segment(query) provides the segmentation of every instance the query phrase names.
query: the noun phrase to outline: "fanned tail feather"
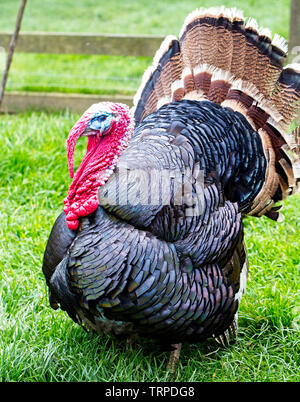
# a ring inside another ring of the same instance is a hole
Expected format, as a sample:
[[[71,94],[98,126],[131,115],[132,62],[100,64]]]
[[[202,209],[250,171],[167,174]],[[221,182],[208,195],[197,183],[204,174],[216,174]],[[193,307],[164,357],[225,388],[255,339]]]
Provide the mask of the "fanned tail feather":
[[[139,121],[154,111],[165,103],[170,103],[172,100],[172,84],[180,80],[182,73],[182,56],[177,38],[168,35],[162,43],[160,48],[155,55],[153,65],[148,68],[145,72],[142,81],[142,83],[136,94],[134,99],[135,109],[135,119]],[[175,94],[179,100],[180,96]]]
[[[256,71],[256,67],[257,61],[259,57],[259,45],[258,47],[259,39],[258,28],[256,20],[252,18],[249,18],[245,26],[245,31],[246,45],[244,55],[244,69],[240,78],[246,81],[250,82],[254,84],[257,78]]]
[[[280,121],[283,130],[288,128],[291,121],[295,119],[300,108],[300,64],[292,64],[286,66],[282,71],[278,79],[274,90],[271,99],[272,104],[274,105],[282,117],[282,121]]]
[[[295,192],[299,184],[299,128],[288,135],[289,124],[295,119],[300,108],[300,65],[289,65],[283,68],[287,54],[287,42],[276,33],[273,38],[269,29],[259,28],[257,22],[251,17],[246,22],[240,10],[214,7],[206,9],[197,9],[186,18],[179,35],[179,39],[170,36],[165,39],[156,55],[152,66],[146,71],[141,85],[134,99],[134,115],[137,123],[143,120],[146,116],[165,104],[183,99],[192,99],[200,101],[206,99],[243,114],[255,130],[260,133],[268,165],[264,186],[254,201],[249,214],[259,216],[264,214],[275,220],[279,219],[278,207],[273,206],[276,202]]]

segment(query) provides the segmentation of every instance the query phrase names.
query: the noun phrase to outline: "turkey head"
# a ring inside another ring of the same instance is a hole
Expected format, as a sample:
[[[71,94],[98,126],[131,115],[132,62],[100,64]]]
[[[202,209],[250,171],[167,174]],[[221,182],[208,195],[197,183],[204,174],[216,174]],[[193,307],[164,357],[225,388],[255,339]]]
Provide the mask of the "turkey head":
[[[77,230],[79,223],[79,217],[86,216],[90,214],[96,210],[98,205],[98,190],[100,186],[104,184],[112,173],[115,166],[120,156],[126,148],[133,131],[133,124],[128,105],[106,102],[102,102],[91,106],[76,123],[70,132],[67,141],[67,154],[70,177],[74,177],[69,189],[68,194],[64,201],[64,209],[68,226],[71,230]],[[78,138],[84,136],[88,136],[88,141],[86,153],[74,176],[74,155],[76,143]]]

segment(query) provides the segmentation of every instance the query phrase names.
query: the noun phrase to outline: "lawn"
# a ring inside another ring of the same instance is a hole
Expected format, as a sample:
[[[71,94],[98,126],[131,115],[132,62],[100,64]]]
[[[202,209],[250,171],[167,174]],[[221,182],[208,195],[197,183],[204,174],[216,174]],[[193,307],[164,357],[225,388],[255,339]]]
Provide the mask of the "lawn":
[[[0,381],[250,381],[292,382],[300,380],[299,359],[299,338],[300,316],[299,298],[300,234],[299,195],[291,197],[286,201],[283,213],[285,220],[279,224],[264,218],[246,218],[245,223],[246,243],[249,255],[250,275],[246,295],[242,302],[239,319],[240,330],[237,343],[227,348],[221,348],[212,340],[199,345],[184,344],[179,367],[173,377],[165,370],[169,355],[158,351],[152,341],[140,340],[134,347],[111,337],[86,333],[63,312],[51,310],[48,302],[46,285],[41,269],[44,248],[55,218],[61,211],[70,181],[68,174],[65,143],[68,132],[79,116],[65,111],[57,114],[48,114],[41,112],[0,116],[0,128],[2,143],[2,154],[0,161]],[[212,5],[211,1],[178,0],[156,2],[111,0],[104,7],[94,0],[72,0],[44,2],[29,0],[22,27],[24,31],[50,31],[158,34],[178,33],[185,15],[198,6]],[[134,93],[143,72],[150,60],[146,58],[123,58],[103,56],[68,56],[15,54],[8,90],[17,89],[96,93],[111,93],[118,90],[125,94]],[[224,4],[244,9],[245,15],[256,17],[259,22],[288,38],[289,0],[281,0],[274,4],[258,0],[230,1],[215,0],[214,5]],[[19,0],[0,0],[0,31],[13,31]],[[76,148],[75,166],[81,160],[86,144],[83,138]]]
[[[98,33],[153,34],[165,35],[172,34],[178,35],[186,15],[198,7],[225,5],[229,7],[237,7],[243,10],[246,17],[255,17],[260,25],[267,27],[288,39],[289,15],[289,0],[278,0],[275,8],[272,2],[263,2],[259,0],[217,0],[213,2],[209,0],[168,0],[152,2],[145,0],[134,1],[130,0],[112,0],[105,3],[92,0],[83,1],[79,0],[53,0],[42,3],[38,0],[30,0],[26,7],[22,27],[23,31],[83,32]],[[112,94],[116,93],[128,95],[134,94],[139,85],[142,74],[152,60],[148,58],[108,56],[99,56],[15,54],[7,87],[8,91],[14,90],[60,92]],[[20,0],[0,0],[0,31],[13,32],[17,12]],[[0,68],[4,61],[0,51]]]
[[[0,127],[2,142],[2,156],[0,164],[0,201],[1,205],[0,248],[0,381],[7,381],[248,381],[299,381],[299,320],[299,259],[300,247],[299,196],[292,197],[286,202],[284,212],[285,222],[278,224],[265,218],[248,218],[245,222],[246,240],[250,263],[250,278],[247,291],[240,310],[240,330],[238,342],[229,348],[221,349],[211,340],[201,345],[184,345],[180,365],[174,377],[169,377],[165,370],[168,358],[168,353],[160,353],[152,342],[141,340],[135,348],[110,337],[86,333],[61,311],[53,311],[49,306],[44,278],[41,269],[44,247],[52,225],[61,208],[70,180],[68,176],[65,147],[65,140],[69,130],[78,116],[69,113],[51,114],[33,112],[25,114],[1,116]],[[81,141],[76,152],[76,165],[81,159],[85,144]]]

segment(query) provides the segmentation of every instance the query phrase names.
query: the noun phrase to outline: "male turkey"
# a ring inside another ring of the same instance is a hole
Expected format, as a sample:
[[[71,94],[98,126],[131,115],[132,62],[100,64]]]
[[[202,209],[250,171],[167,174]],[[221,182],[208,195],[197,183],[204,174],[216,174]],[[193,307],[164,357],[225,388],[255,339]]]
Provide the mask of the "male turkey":
[[[237,312],[246,284],[248,268],[243,236],[242,215],[267,216],[276,221],[279,217],[279,207],[273,205],[296,191],[299,178],[296,168],[299,163],[299,133],[288,134],[289,126],[299,109],[300,89],[300,65],[289,65],[283,68],[287,50],[285,41],[276,34],[272,40],[269,29],[258,29],[256,21],[252,19],[245,22],[240,11],[223,7],[197,10],[187,17],[178,38],[167,36],[154,58],[153,65],[146,71],[131,110],[125,105],[106,102],[91,106],[70,131],[67,143],[69,170],[73,178],[73,159],[76,141],[81,136],[88,136],[87,152],[74,177],[65,201],[64,211],[55,222],[45,250],[43,269],[49,289],[50,304],[53,308],[62,307],[77,324],[85,323],[90,329],[128,336],[132,334],[154,338],[167,345],[177,345],[184,341],[199,342],[212,336],[223,344],[228,344],[230,336],[235,337],[237,329]]]

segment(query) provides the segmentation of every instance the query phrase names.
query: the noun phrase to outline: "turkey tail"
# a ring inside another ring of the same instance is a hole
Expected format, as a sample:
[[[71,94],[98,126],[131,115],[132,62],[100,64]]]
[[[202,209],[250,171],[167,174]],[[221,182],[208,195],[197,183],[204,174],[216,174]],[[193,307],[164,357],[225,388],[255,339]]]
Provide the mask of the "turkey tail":
[[[279,213],[273,204],[296,191],[299,180],[299,129],[290,134],[287,133],[290,125],[300,108],[300,65],[288,65],[283,69],[287,54],[287,42],[276,33],[273,38],[269,29],[258,27],[257,22],[252,18],[245,20],[241,11],[222,7],[196,10],[187,16],[179,35],[179,40],[174,37],[167,37],[156,54],[153,64],[146,72],[141,85],[134,99],[134,114],[136,123],[142,121],[145,117],[165,104],[183,99],[208,100],[241,113],[261,136],[268,165],[264,185],[252,204],[250,215],[260,216],[264,214],[273,219],[279,219]]]
[[[179,34],[179,40],[174,36],[167,36],[154,58],[152,66],[147,69],[143,77],[141,85],[134,98],[134,115],[137,123],[164,104],[183,99],[207,99],[219,104],[226,99],[228,104],[234,104],[233,99],[241,106],[244,102],[237,102],[235,86],[231,87],[233,83],[239,85],[242,80],[244,93],[253,98],[245,100],[248,109],[253,103],[265,99],[264,110],[277,119],[280,118],[275,105],[271,102],[266,102],[274,88],[283,67],[286,56],[287,48],[286,41],[277,34],[272,41],[271,32],[267,29],[259,29],[255,20],[251,18],[245,23],[242,11],[223,7],[194,10],[186,19]]]

